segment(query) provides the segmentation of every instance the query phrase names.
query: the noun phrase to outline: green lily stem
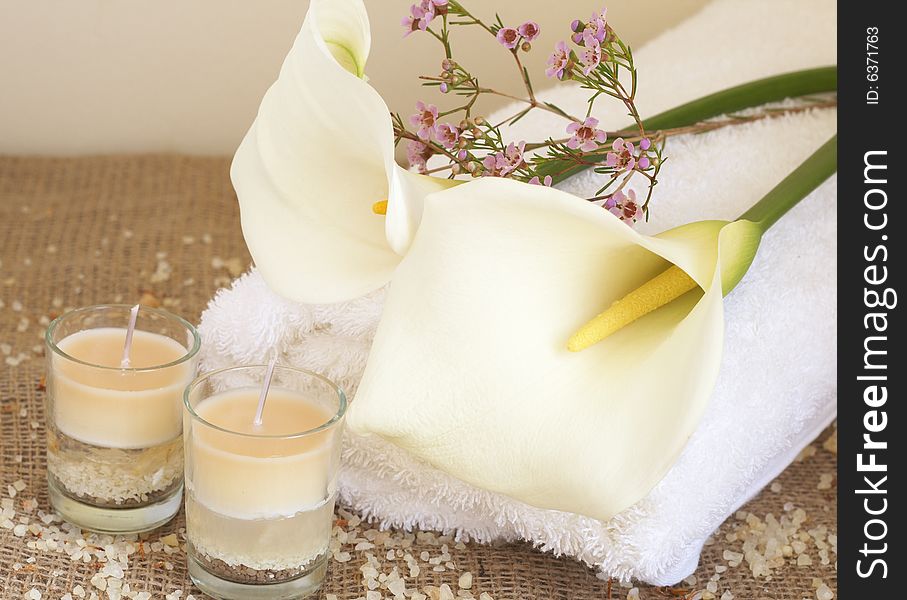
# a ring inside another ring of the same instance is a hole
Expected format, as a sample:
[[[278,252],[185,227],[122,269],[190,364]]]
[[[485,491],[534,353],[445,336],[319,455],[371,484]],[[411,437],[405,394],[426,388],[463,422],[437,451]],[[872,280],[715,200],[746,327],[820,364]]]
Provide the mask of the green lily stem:
[[[643,120],[644,129],[649,132],[687,126],[713,118],[773,102],[778,102],[788,98],[831,92],[837,90],[837,66],[828,66],[791,72],[757,80],[729,88],[697,99]],[[605,154],[587,156],[587,164],[568,166],[565,161],[551,161],[537,171],[540,176],[551,175],[555,183],[562,181],[604,160]],[[627,129],[628,134],[634,129]]]
[[[758,224],[763,234],[787,212],[833,174],[837,171],[837,135],[834,135],[799,166],[755,204],[740,216],[738,220],[748,220]]]
[[[837,87],[837,66],[828,66],[796,71],[752,81],[711,94],[658,114],[642,121],[647,132],[690,125],[715,117],[740,111],[749,108],[794,97],[798,97],[835,91]]]

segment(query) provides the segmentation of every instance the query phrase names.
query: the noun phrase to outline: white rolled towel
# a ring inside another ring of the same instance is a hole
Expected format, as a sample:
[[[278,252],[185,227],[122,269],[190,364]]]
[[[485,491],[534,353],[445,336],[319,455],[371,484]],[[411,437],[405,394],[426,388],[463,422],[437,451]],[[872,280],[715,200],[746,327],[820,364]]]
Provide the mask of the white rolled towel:
[[[442,530],[480,541],[525,539],[545,550],[579,559],[609,576],[661,585],[674,584],[694,571],[705,539],[731,514],[786,467],[834,418],[836,395],[836,217],[836,180],[832,177],[767,233],[750,272],[725,302],[726,332],[721,372],[705,415],[674,466],[645,498],[607,522],[567,513],[536,508],[461,482],[373,436],[348,435],[339,487],[341,500],[385,526]],[[792,70],[835,63],[836,4],[828,0],[768,3],[757,0],[718,0],[679,26],[658,37],[635,54],[640,71],[639,107],[646,116],[737,83]],[[273,294],[254,270],[218,293],[202,316],[203,369],[262,362],[277,348],[284,363],[323,372],[354,396],[382,310],[383,291],[341,304],[302,305]],[[836,132],[836,112],[824,109],[669,140],[649,223],[637,227],[652,234],[689,221],[713,218],[734,219]],[[537,110],[508,131],[510,139],[535,139],[554,135],[564,123]],[[540,96],[572,111],[582,112],[586,94],[574,87],[561,86]],[[587,171],[558,187],[585,197],[600,186],[603,176]],[[617,111],[600,113],[606,125],[622,124],[625,118]]]

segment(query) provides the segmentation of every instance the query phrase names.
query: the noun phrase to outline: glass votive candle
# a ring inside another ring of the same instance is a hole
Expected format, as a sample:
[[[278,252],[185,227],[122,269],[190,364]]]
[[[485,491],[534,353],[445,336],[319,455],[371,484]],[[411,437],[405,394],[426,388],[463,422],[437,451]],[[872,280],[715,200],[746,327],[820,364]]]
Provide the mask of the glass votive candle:
[[[278,366],[274,369],[259,424],[254,423],[267,366],[240,366],[200,375],[186,390],[184,428],[188,570],[197,587],[217,599],[264,600],[304,598],[318,590],[325,579],[347,399],[341,389],[326,378],[306,370]]]
[[[164,310],[142,307],[138,313],[127,367],[122,362],[131,307],[126,305],[99,305],[74,310],[55,319],[46,330],[46,386],[47,462],[50,505],[64,518],[80,527],[106,533],[135,533],[156,528],[170,520],[180,509],[183,488],[182,423],[182,392],[195,376],[200,339],[192,324]]]

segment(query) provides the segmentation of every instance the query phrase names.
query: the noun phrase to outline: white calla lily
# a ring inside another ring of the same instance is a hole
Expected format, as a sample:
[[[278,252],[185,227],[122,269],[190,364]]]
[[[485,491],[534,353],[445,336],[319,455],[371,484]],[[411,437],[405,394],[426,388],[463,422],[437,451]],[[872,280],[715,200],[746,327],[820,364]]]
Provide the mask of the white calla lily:
[[[359,296],[386,284],[418,226],[425,194],[456,185],[453,181],[422,176],[403,169],[394,163],[393,127],[387,105],[365,79],[364,70],[370,46],[369,22],[362,0],[313,0],[300,32],[283,65],[279,77],[264,96],[258,114],[235,155],[230,173],[240,202],[243,233],[256,265],[273,290],[291,299],[313,303],[336,302]],[[386,219],[371,212],[374,202],[388,199]]]
[[[641,499],[669,469],[699,421],[718,373],[723,337],[722,282],[722,256],[745,254],[747,267],[755,251],[748,222],[705,221],[684,226],[652,238],[637,233],[604,210],[559,190],[490,178],[428,197],[416,239],[394,276],[369,362],[348,419],[354,431],[377,434],[468,483],[511,496],[534,506],[572,512],[606,520]],[[566,341],[579,326],[607,306],[675,264],[697,282],[692,291],[633,322],[579,354],[567,351]]]

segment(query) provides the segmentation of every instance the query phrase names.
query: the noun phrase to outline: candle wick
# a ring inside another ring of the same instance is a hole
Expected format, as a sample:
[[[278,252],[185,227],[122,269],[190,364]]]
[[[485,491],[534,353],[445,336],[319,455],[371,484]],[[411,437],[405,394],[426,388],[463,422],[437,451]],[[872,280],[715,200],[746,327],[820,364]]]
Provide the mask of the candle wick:
[[[256,426],[261,426],[262,424],[263,411],[273,376],[273,373],[277,362],[277,358],[275,355],[269,362],[261,391],[256,413],[253,423]]]
[[[137,318],[140,307],[140,303],[131,308],[130,313],[130,317],[127,329],[125,342],[121,362],[121,368],[128,368],[130,365],[130,355]]]

